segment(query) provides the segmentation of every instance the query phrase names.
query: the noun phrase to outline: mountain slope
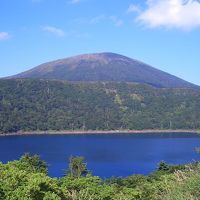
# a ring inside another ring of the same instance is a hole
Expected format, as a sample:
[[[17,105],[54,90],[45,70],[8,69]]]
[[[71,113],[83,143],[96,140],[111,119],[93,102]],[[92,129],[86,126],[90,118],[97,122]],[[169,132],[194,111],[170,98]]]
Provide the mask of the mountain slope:
[[[156,88],[145,84],[129,83],[104,82],[96,83],[79,82],[74,83],[66,81],[19,79],[15,80],[0,80],[0,133],[13,132],[21,130],[27,131],[48,130],[105,130],[128,129],[200,129],[200,90],[189,88]]]
[[[196,86],[192,84],[174,76],[152,67],[146,64],[136,60],[120,55],[112,53],[101,53],[97,54],[86,54],[58,60],[42,64],[30,70],[8,78],[31,78],[54,79],[60,80],[79,81],[116,81],[135,82],[146,83],[158,87],[184,88],[192,87]]]

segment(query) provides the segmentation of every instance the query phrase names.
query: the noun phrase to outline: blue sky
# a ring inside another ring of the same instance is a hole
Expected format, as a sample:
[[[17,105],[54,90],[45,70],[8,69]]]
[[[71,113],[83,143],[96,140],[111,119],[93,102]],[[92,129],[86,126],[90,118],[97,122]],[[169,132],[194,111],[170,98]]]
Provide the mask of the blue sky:
[[[193,0],[122,0],[0,0],[0,77],[12,75],[26,70],[45,62],[57,59],[85,53],[104,52],[112,52],[122,54],[140,60],[153,66],[189,81],[200,85],[200,80],[199,76],[200,72],[200,2]]]

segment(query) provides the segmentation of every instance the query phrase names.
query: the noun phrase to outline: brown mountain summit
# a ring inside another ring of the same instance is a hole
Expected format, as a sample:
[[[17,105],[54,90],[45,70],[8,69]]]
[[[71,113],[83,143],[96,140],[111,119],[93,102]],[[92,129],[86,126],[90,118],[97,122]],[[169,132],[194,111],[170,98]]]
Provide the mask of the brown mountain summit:
[[[158,87],[166,87],[179,88],[196,87],[192,84],[179,78],[157,69],[137,60],[129,58],[125,56],[117,54],[111,53],[97,53],[95,54],[85,54],[67,58],[45,63],[25,72],[16,75],[8,78],[31,78],[52,79],[74,81],[115,81],[136,82],[149,84]]]

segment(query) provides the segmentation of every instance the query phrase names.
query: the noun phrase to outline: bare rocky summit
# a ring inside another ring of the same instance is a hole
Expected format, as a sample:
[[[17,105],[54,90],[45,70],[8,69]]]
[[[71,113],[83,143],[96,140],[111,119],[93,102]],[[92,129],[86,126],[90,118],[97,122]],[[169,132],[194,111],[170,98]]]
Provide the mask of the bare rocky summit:
[[[60,80],[77,81],[98,81],[133,82],[145,83],[156,87],[177,88],[186,88],[195,87],[195,85],[162,71],[137,60],[126,57],[118,54],[110,53],[98,53],[94,54],[85,54],[67,58],[45,63],[25,72],[16,75],[8,78],[29,78],[52,79]]]

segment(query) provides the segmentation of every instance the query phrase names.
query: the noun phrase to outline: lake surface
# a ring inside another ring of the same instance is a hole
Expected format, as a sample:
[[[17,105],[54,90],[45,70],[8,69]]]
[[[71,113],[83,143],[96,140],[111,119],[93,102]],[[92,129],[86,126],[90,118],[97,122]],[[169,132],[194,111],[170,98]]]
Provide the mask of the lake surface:
[[[189,163],[195,161],[200,161],[200,154],[196,153],[195,148],[200,147],[200,136],[190,133],[158,133],[150,134],[152,133],[143,134],[104,134],[96,135],[98,134],[86,135],[48,135],[26,136],[18,136],[0,137],[0,161],[5,162],[17,159],[25,152],[29,152],[32,154],[39,154],[43,160],[45,160],[49,165],[49,175],[53,177],[59,177],[63,176],[64,172],[67,168],[68,164],[68,158],[70,155],[77,156],[77,155],[85,157],[88,164],[88,169],[95,175],[101,176],[103,178],[114,176],[126,176],[134,174],[148,174],[156,169],[157,165],[161,160],[165,160],[169,164],[180,164]]]

